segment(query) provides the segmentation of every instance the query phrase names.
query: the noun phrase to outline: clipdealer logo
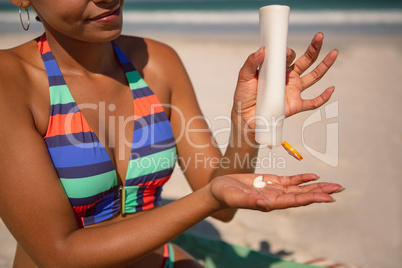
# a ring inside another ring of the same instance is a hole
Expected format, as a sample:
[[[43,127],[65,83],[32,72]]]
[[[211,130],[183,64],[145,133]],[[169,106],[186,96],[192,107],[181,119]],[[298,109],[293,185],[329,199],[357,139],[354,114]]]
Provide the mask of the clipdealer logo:
[[[324,106],[324,110],[325,118],[324,120],[321,114],[322,109],[316,111],[308,117],[305,121],[302,126],[302,140],[304,148],[312,155],[319,160],[333,167],[337,167],[339,163],[339,124],[338,122],[326,124],[326,149],[324,153],[315,150],[306,144],[305,139],[305,132],[306,128],[316,123],[335,118],[339,118],[339,101],[337,101]]]

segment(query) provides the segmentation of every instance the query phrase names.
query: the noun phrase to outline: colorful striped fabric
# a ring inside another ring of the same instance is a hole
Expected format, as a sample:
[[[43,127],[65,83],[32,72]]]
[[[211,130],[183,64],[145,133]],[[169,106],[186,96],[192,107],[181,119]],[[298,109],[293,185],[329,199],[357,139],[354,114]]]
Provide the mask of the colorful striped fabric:
[[[47,132],[44,138],[54,165],[73,208],[80,227],[104,221],[121,212],[122,207],[128,214],[153,208],[160,203],[162,187],[170,177],[176,160],[176,148],[171,126],[162,106],[157,98],[138,73],[123,52],[113,43],[115,52],[124,70],[133,96],[134,108],[134,129],[131,153],[123,193],[120,190],[114,165],[108,153],[83,116],[68,88],[48,44],[45,34],[40,38],[38,44],[47,72],[49,83],[51,110]]]

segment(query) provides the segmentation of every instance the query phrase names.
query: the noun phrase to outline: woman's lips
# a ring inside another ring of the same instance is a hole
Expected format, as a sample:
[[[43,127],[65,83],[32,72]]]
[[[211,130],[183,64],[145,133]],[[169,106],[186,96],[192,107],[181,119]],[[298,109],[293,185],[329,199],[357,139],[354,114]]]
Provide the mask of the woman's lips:
[[[114,21],[119,17],[121,8],[119,6],[118,8],[111,12],[107,12],[95,17],[90,19],[92,21],[100,22],[102,23],[106,23]]]

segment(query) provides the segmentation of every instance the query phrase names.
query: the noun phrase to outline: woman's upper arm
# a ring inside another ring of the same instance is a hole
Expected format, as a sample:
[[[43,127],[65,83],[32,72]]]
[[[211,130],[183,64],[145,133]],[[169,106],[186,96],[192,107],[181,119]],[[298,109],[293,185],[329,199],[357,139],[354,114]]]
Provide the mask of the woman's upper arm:
[[[57,242],[77,228],[75,218],[67,197],[63,189],[52,163],[42,136],[37,132],[31,112],[19,88],[13,85],[20,84],[16,81],[10,81],[14,76],[8,77],[3,73],[0,82],[0,165],[0,216],[15,238],[36,261],[41,262],[56,252]],[[38,255],[40,260],[35,259]]]

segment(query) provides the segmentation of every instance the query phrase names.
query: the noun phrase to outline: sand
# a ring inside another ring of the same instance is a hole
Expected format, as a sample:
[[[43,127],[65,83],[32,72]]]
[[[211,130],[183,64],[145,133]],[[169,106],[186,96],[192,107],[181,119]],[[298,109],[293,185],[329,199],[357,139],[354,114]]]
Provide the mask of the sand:
[[[224,224],[210,218],[195,227],[193,231],[265,252],[274,253],[286,259],[304,262],[311,259],[323,257],[332,260],[367,267],[379,267],[386,268],[399,267],[402,262],[401,228],[402,224],[400,191],[402,184],[400,177],[402,170],[400,153],[402,149],[401,99],[402,95],[401,81],[402,71],[402,35],[366,32],[362,34],[352,32],[326,31],[324,54],[334,48],[340,49],[339,59],[327,76],[302,96],[309,98],[314,96],[327,87],[335,85],[336,90],[327,109],[323,108],[316,114],[312,111],[296,115],[285,121],[284,139],[294,146],[305,158],[300,162],[288,155],[282,148],[264,149],[260,151],[261,166],[256,172],[286,175],[313,172],[321,176],[321,180],[340,183],[346,187],[346,191],[336,196],[337,202],[330,204],[316,204],[308,207],[271,212],[267,214],[251,211],[240,211],[232,222]],[[208,35],[169,34],[155,32],[147,35],[167,43],[176,49],[183,61],[193,82],[202,110],[211,123],[211,129],[215,131],[227,126],[224,122],[213,116],[229,115],[238,71],[249,54],[257,50],[258,36],[254,33],[239,35],[234,34]],[[166,185],[163,196],[167,202],[179,198],[190,191],[180,170],[176,169],[170,182]],[[11,267],[15,241],[0,221],[0,267]],[[301,31],[290,34],[288,43],[300,56],[315,32]],[[6,48],[36,36],[32,33],[25,35],[17,34],[0,36],[0,48]],[[312,117],[321,115],[323,119],[313,124],[307,124]],[[220,143],[224,143],[227,135],[223,133],[216,136]]]

